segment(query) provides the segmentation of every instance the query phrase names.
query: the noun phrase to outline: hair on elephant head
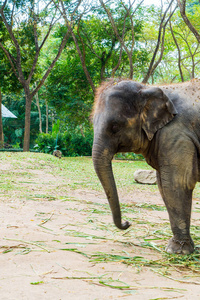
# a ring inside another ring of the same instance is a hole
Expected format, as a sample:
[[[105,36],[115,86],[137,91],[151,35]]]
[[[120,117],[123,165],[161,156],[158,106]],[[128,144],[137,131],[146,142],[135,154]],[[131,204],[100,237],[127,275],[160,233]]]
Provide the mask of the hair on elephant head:
[[[174,151],[179,151],[180,146],[182,146],[185,154],[188,147],[190,155],[188,159],[193,164],[195,153],[195,147],[191,137],[189,144],[184,123],[188,116],[184,119],[184,114],[178,115],[178,104],[175,104],[171,95],[166,93],[162,87],[151,87],[129,80],[116,81],[112,80],[100,86],[96,94],[93,110],[91,117],[93,121],[94,129],[94,138],[92,154],[94,167],[107,196],[113,216],[113,220],[116,226],[121,229],[126,229],[130,226],[130,222],[122,222],[119,200],[114,178],[111,161],[115,153],[120,152],[133,152],[143,154],[149,164],[157,170],[158,181],[160,190],[168,211],[172,230],[174,234],[173,240],[170,240],[167,249],[168,252],[176,252],[189,253],[193,251],[193,243],[189,233],[190,221],[190,217],[191,197],[187,200],[189,209],[185,209],[185,204],[182,204],[183,198],[188,198],[189,192],[193,186],[197,176],[198,175],[188,171],[188,178],[183,168],[178,171],[176,167],[181,165],[177,159],[177,155],[173,156]],[[182,195],[182,200],[177,200],[177,195]],[[180,246],[184,241],[184,247],[179,251]],[[176,187],[172,191],[172,185],[176,183]],[[176,215],[178,211],[180,213],[178,219]],[[185,141],[184,134],[186,135]]]
[[[146,136],[150,142],[157,131],[171,121],[177,113],[176,109],[170,100],[160,88],[154,87],[149,88],[133,81],[122,81],[117,84],[111,85],[105,85],[100,89],[101,93],[97,93],[95,100],[95,103],[92,115],[94,126],[94,145],[98,142],[100,138],[104,138],[104,143],[106,142],[109,149],[114,154],[121,151],[135,152],[139,152],[143,153],[146,148]]]

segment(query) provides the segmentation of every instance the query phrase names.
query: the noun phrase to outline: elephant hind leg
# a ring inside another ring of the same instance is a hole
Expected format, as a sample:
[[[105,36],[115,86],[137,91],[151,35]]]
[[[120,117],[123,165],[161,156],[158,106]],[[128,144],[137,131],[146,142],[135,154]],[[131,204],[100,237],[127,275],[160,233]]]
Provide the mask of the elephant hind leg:
[[[187,255],[192,253],[193,251],[194,253],[194,243],[191,237],[187,240],[176,240],[173,236],[169,241],[167,246],[166,248],[166,252],[171,253],[182,254]]]
[[[181,176],[177,175],[178,170],[170,170],[166,167],[163,172],[161,170],[161,173],[157,172],[157,176],[158,186],[162,197],[166,206],[169,216],[172,231],[174,236],[169,240],[166,250],[168,253],[187,254],[191,254],[194,250],[194,244],[190,235],[190,222],[192,199],[192,190],[187,188],[181,182],[180,177]]]

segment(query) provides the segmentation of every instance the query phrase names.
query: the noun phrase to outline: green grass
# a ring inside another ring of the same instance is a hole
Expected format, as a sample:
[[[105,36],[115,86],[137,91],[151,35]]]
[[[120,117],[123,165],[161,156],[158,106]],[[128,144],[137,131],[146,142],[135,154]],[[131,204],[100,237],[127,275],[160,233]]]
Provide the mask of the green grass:
[[[1,172],[0,176],[0,180],[4,185],[5,190],[15,189],[16,178],[20,178],[21,183],[29,183],[29,179],[34,185],[34,180],[37,176],[33,173],[29,172],[40,169],[44,170],[48,170],[49,174],[54,175],[58,175],[63,178],[63,185],[73,189],[81,189],[85,188],[100,191],[103,189],[94,171],[91,159],[86,157],[64,158],[60,160],[50,155],[35,153],[16,153],[2,152],[0,155],[0,162],[8,162],[12,161],[12,168]],[[117,185],[120,190],[123,189],[130,191],[135,189],[157,191],[157,186],[142,186],[136,183],[133,178],[134,171],[140,168],[144,169],[151,168],[143,161],[119,161],[113,160],[113,169]],[[15,170],[19,170],[16,174]],[[28,182],[24,179],[28,179]]]
[[[0,177],[0,181],[4,186],[5,190],[15,189],[16,178],[20,178],[21,183],[29,183],[35,184],[34,179],[38,176],[28,171],[41,170],[48,171],[49,174],[54,175],[58,175],[63,178],[63,185],[67,186],[74,189],[84,189],[84,188],[102,191],[102,187],[95,173],[91,158],[85,157],[73,157],[58,159],[52,156],[52,155],[36,153],[18,153],[0,152],[0,162],[12,162],[12,168],[1,172]],[[130,192],[134,190],[156,192],[158,191],[157,185],[142,185],[135,182],[133,176],[134,172],[138,169],[151,169],[145,161],[131,161],[113,160],[113,170],[118,189],[122,191]],[[195,198],[200,198],[200,184],[198,183],[195,188],[194,195]],[[16,174],[15,170],[19,170]]]

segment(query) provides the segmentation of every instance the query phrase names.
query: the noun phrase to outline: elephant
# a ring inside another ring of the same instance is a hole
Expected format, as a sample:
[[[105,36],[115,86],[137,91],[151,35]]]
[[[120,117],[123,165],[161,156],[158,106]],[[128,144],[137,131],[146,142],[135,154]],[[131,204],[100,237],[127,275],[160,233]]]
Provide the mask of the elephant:
[[[125,230],[131,225],[128,221],[122,222],[121,213],[117,189],[112,168],[112,160],[114,155],[119,152],[132,152],[143,155],[147,163],[156,170],[158,186],[168,212],[173,237],[169,241],[166,247],[167,253],[188,254],[194,252],[194,243],[190,234],[190,225],[192,201],[192,195],[196,182],[200,181],[200,90],[200,80],[193,80],[186,83],[158,86],[151,86],[130,80],[116,80],[112,79],[100,85],[96,92],[93,110],[91,114],[94,132],[94,137],[92,151],[92,156],[94,168],[99,179],[103,187],[111,209],[114,223],[119,229]]]

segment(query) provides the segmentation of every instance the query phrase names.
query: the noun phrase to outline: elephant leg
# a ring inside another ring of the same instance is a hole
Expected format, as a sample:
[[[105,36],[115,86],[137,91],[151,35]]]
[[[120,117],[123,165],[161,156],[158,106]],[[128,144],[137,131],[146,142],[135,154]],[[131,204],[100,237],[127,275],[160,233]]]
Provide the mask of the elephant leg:
[[[157,173],[157,177],[158,185],[160,192],[166,206],[169,216],[170,223],[172,231],[174,236],[169,240],[166,250],[168,253],[191,254],[194,250],[194,244],[190,235],[190,223],[192,200],[192,195],[193,189],[195,184],[193,179],[190,180],[190,174],[187,174],[187,170],[183,173],[180,165],[176,167],[173,166],[173,170],[169,165],[163,168]]]

